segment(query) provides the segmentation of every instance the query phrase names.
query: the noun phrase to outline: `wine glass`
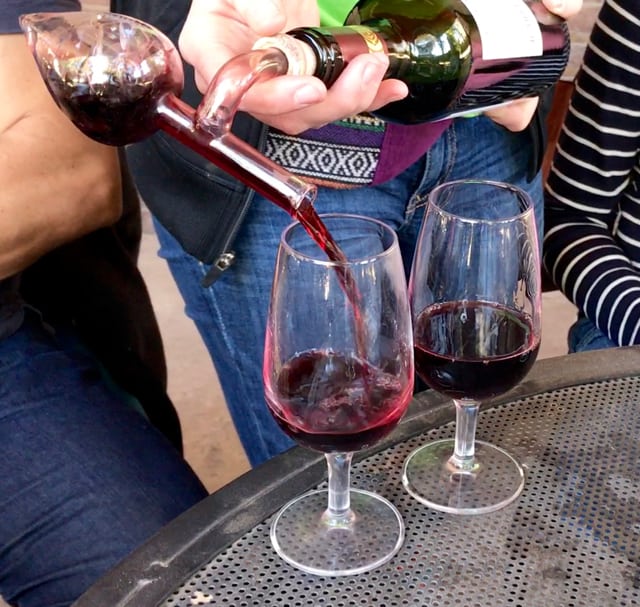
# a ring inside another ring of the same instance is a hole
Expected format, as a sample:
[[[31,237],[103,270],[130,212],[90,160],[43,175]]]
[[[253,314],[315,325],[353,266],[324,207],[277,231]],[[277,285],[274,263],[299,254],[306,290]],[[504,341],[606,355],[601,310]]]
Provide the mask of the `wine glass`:
[[[266,332],[263,375],[268,408],[284,431],[302,446],[325,453],[328,466],[328,489],[311,491],[289,502],[274,518],[271,528],[271,541],[278,554],[291,565],[314,575],[340,576],[365,572],[385,563],[400,549],[404,538],[404,525],[398,510],[384,498],[372,492],[350,488],[350,466],[353,453],[375,444],[396,426],[412,398],[414,378],[411,318],[406,283],[397,237],[391,228],[376,220],[349,214],[328,214],[320,217],[346,257],[342,262],[330,261],[298,222],[285,228],[279,245]]]
[[[501,448],[475,439],[480,403],[508,391],[522,380],[533,365],[540,345],[541,325],[541,305],[539,248],[532,201],[524,191],[509,184],[478,180],[462,180],[442,184],[431,191],[411,270],[409,290],[414,330],[416,374],[431,388],[452,398],[456,409],[455,438],[434,441],[419,448],[409,455],[403,467],[403,484],[410,494],[421,502],[437,510],[458,514],[477,514],[498,510],[516,499],[524,487],[524,470],[513,457]]]

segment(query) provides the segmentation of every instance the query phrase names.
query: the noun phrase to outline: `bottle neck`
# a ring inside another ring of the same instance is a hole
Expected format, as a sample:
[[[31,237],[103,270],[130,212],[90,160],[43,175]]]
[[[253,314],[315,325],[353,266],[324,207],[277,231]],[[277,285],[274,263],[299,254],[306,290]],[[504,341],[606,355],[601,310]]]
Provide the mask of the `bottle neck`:
[[[349,62],[358,55],[377,52],[384,53],[388,52],[385,40],[372,26],[346,26],[328,28],[316,27],[303,27],[294,29],[285,34],[258,39],[253,49],[272,47],[280,49],[286,56],[289,64],[288,75],[310,75],[321,79],[328,87],[332,85]]]

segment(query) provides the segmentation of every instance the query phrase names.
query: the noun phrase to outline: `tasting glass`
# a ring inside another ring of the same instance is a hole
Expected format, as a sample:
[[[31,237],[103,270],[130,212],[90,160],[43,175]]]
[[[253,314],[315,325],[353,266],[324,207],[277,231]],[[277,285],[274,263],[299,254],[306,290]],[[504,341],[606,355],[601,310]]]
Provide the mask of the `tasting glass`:
[[[475,439],[480,404],[510,390],[524,378],[535,361],[540,344],[541,322],[540,258],[532,201],[525,192],[509,184],[478,180],[464,180],[442,184],[431,191],[412,265],[409,288],[413,324],[416,373],[428,386],[452,399],[456,410],[455,437],[427,443],[410,454],[403,467],[403,483],[408,492],[421,502],[437,510],[458,514],[477,514],[498,510],[515,500],[524,487],[524,472],[519,463],[504,449]]]
[[[354,215],[333,214],[320,217],[347,259],[343,263],[330,261],[297,222],[284,229],[278,250],[266,332],[263,376],[268,407],[282,429],[302,446],[324,453],[328,464],[328,489],[314,490],[292,500],[272,519],[271,541],[278,554],[291,565],[312,574],[334,576],[362,573],[384,564],[401,548],[405,529],[399,512],[388,500],[371,491],[350,487],[350,466],[353,453],[374,445],[395,428],[411,400],[414,382],[412,333],[408,293],[396,234],[390,227],[376,220]]]

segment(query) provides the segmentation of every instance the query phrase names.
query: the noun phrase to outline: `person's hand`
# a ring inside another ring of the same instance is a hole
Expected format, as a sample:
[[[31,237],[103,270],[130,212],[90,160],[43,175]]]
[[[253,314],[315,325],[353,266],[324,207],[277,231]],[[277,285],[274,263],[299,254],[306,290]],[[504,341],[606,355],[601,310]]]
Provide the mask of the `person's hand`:
[[[408,92],[407,85],[396,79],[382,80],[388,65],[387,58],[377,53],[355,57],[328,91],[319,79],[312,77],[283,76],[254,85],[242,98],[239,109],[248,112],[263,122],[290,134],[296,133],[365,111],[372,111],[406,96]],[[203,92],[218,70],[226,61],[242,53],[249,51],[258,38],[286,31],[294,27],[319,25],[319,15],[316,0],[264,0],[258,3],[251,0],[193,0],[188,17],[180,37],[179,46],[184,59],[194,66],[198,88]],[[527,126],[537,106],[538,98],[520,100],[485,112],[491,119],[511,130],[521,130]],[[575,15],[582,7],[582,0],[543,0],[548,9],[565,18]]]
[[[179,40],[179,48],[184,59],[194,66],[197,86],[203,93],[221,66],[236,55],[249,51],[257,38],[285,31],[295,27],[308,25],[313,26],[319,24],[319,11],[315,0],[234,0],[193,0]]]
[[[503,106],[488,110],[484,114],[498,124],[512,131],[520,131],[526,128],[530,122],[536,110],[539,100],[538,96],[533,98],[525,98],[517,100]],[[566,19],[571,17],[579,12],[582,8],[583,0],[542,0],[548,10]]]
[[[370,111],[406,96],[408,92],[406,85],[398,80],[382,80],[388,65],[387,57],[376,54],[358,56],[348,66],[328,91],[319,79],[312,77],[284,76],[256,84],[243,96],[239,109],[250,113],[263,122],[291,134],[318,127],[333,121],[365,111]],[[203,92],[218,70],[226,61],[237,55],[248,51],[259,37],[272,35],[300,26],[315,26],[319,24],[319,15],[316,0],[194,0],[179,40],[180,51],[185,60],[194,66],[198,88]]]

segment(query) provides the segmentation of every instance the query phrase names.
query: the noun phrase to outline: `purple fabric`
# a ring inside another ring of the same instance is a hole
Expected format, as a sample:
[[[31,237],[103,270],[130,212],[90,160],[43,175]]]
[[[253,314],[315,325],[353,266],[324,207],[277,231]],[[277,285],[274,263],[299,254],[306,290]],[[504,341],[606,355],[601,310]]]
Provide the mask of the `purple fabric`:
[[[452,120],[444,120],[436,122],[413,125],[405,125],[389,123],[386,128],[376,172],[374,177],[373,184],[383,183],[397,176],[427,152],[430,148],[450,124]]]
[[[380,148],[383,142],[385,130],[384,128],[358,128],[352,124],[347,127],[338,123],[330,123],[318,129],[312,129],[304,132],[304,139],[320,142],[328,142],[340,144],[372,147],[376,148]]]
[[[415,125],[405,125],[389,123],[379,128],[347,126],[336,123],[329,124],[321,128],[305,131],[302,137],[306,140],[317,142],[329,142],[340,145],[377,148],[380,152],[372,183],[379,184],[394,178],[401,173],[427,152],[430,148],[450,124],[452,120],[443,120],[438,122]]]

